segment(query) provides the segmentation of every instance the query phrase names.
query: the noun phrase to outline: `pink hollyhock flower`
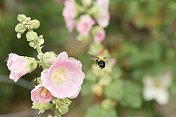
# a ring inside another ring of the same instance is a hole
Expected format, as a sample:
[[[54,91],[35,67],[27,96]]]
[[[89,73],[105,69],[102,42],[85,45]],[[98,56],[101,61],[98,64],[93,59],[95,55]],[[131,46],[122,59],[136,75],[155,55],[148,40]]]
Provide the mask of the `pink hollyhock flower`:
[[[95,23],[95,22],[91,17],[84,15],[82,17],[81,15],[80,21],[77,26],[77,30],[80,34],[80,35],[84,36],[88,35],[89,32],[92,27]]]
[[[67,27],[69,32],[72,32],[73,30],[76,26],[76,21],[72,20],[68,20],[70,21],[66,21],[66,27]]]
[[[74,0],[65,0],[64,5],[65,3],[65,7],[63,11],[64,21],[65,19],[66,25],[67,27],[70,32],[74,29],[76,25],[76,21],[74,19],[76,15],[76,10],[75,6],[76,8]]]
[[[38,102],[42,103],[46,103],[52,100],[52,96],[50,92],[42,85],[37,85],[31,92],[31,100],[35,103],[40,103]]]
[[[98,7],[100,13],[96,16],[97,23],[102,27],[104,28],[108,26],[109,24],[110,17],[109,10],[109,0],[96,0],[96,3],[95,1],[94,6]]]
[[[94,36],[94,40],[95,42],[99,42],[99,43],[103,41],[105,38],[105,31],[102,29],[97,29],[96,34]]]
[[[81,85],[85,76],[84,72],[82,72],[82,66],[81,62],[73,58],[68,57],[67,53],[65,52],[63,52],[59,54],[49,69],[45,69],[41,74],[41,77],[42,83],[51,93],[55,97],[63,99],[67,97],[70,98],[76,98],[78,95],[80,91],[81,87]]]
[[[14,80],[15,82],[21,77],[27,73],[29,72],[27,71],[31,70],[27,67],[26,67],[28,63],[28,61],[25,57],[17,55],[18,54],[10,53],[9,56],[7,63],[7,66],[10,71],[11,71],[10,74],[10,79]]]

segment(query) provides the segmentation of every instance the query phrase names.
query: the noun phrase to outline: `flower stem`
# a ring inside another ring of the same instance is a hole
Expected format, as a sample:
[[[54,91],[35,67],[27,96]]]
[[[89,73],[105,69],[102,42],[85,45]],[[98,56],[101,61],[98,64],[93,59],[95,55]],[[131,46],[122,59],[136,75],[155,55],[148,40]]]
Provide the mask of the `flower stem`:
[[[38,55],[41,54],[43,56],[42,53],[43,55],[43,53],[40,46],[38,40],[40,39],[36,39],[34,42],[36,46],[36,49],[38,53]],[[39,57],[37,58],[41,61],[38,62],[42,67],[44,69],[46,68],[43,66],[45,66],[43,61],[43,57],[41,57]]]

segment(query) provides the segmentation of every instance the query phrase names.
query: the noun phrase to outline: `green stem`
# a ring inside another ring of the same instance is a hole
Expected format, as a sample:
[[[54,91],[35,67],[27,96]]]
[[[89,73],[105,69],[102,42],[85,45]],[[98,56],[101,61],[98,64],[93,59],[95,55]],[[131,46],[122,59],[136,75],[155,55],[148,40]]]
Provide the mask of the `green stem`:
[[[43,53],[40,46],[39,45],[38,40],[40,39],[36,39],[34,42],[36,46],[36,49],[38,53],[38,55],[40,54],[44,54]],[[40,61],[40,63],[43,69],[45,69],[43,59],[42,58],[38,58]]]

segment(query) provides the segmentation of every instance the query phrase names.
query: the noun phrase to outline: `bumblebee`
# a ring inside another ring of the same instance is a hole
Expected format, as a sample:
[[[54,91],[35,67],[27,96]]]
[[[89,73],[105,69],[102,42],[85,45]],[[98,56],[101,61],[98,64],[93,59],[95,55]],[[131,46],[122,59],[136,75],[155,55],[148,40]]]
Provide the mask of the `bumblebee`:
[[[97,56],[96,63],[101,69],[105,68],[105,60],[104,59],[106,58],[99,56]]]
[[[105,57],[100,56],[100,55],[96,57],[97,56],[89,55],[89,58],[93,59],[91,60],[96,60],[96,64],[102,69],[105,68]]]

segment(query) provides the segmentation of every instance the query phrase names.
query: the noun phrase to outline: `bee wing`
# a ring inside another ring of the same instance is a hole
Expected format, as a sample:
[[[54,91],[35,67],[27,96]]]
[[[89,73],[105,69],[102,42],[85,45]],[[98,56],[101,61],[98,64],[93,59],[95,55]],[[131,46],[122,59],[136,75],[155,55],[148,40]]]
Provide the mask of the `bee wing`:
[[[96,60],[98,58],[96,56],[88,54],[88,57],[93,60]]]

